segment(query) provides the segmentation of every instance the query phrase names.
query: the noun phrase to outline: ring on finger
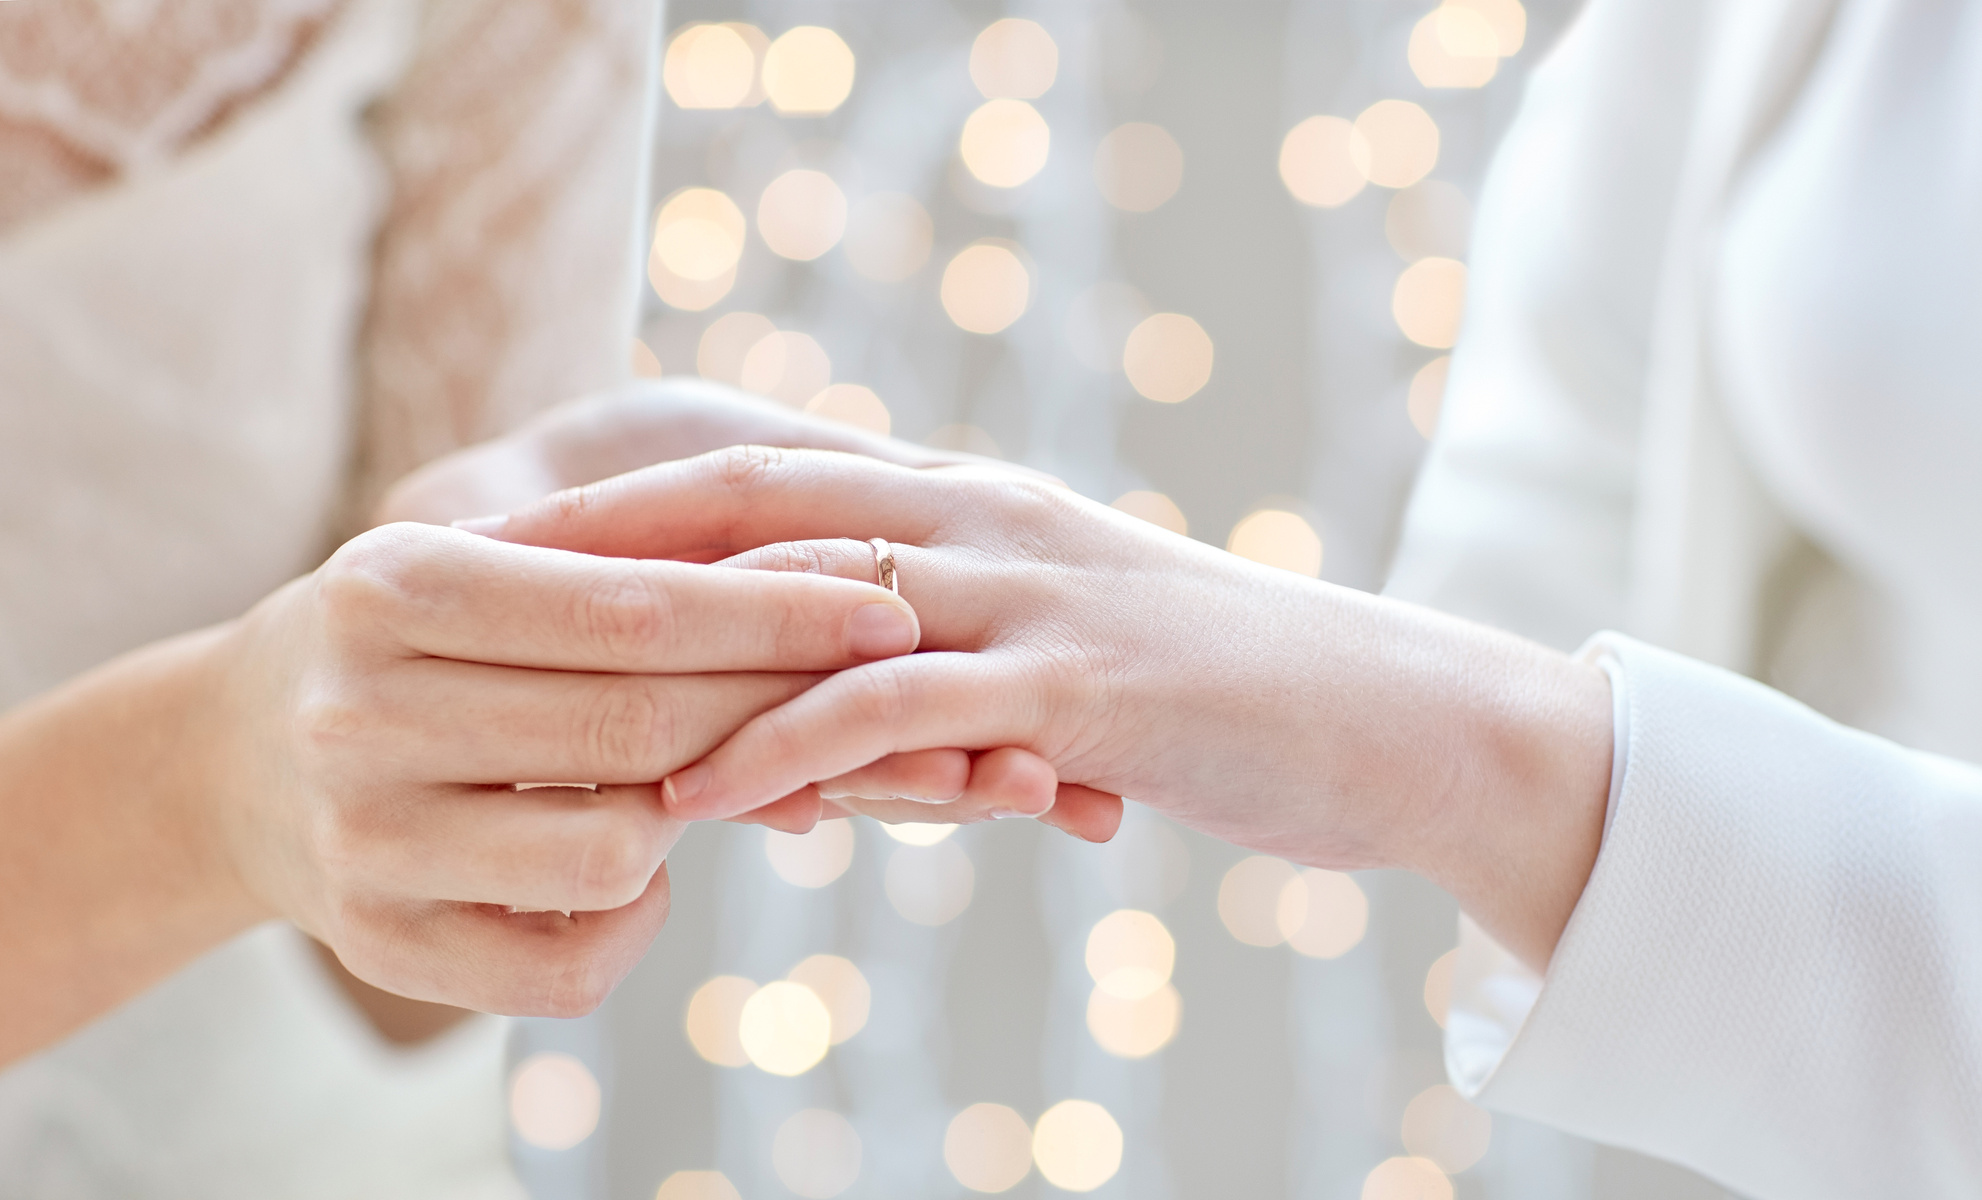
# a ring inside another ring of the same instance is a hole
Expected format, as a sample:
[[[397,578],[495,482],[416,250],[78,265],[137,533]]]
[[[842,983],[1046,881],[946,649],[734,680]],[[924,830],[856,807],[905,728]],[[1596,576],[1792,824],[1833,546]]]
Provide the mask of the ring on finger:
[[[884,539],[876,537],[868,541],[874,552],[877,581],[879,585],[898,595],[900,594],[895,556],[892,546]]]

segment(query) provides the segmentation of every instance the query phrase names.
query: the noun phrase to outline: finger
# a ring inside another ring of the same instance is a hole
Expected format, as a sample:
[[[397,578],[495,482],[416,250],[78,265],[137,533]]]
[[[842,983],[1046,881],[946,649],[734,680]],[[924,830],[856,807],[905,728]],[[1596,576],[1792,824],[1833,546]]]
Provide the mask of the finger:
[[[1103,843],[1111,840],[1118,831],[1123,817],[1124,802],[1121,797],[1075,784],[1058,784],[1058,797],[1052,808],[1040,816],[1040,820],[1088,842]]]
[[[406,778],[453,783],[497,784],[526,781],[632,784],[652,782],[706,754],[748,719],[800,694],[824,675],[757,672],[691,675],[631,675],[528,670],[438,659],[419,659],[397,665],[361,698],[373,715],[365,724],[364,745],[349,748]],[[316,718],[333,727],[343,721],[343,703]]]
[[[816,784],[821,797],[827,800],[852,799],[900,800],[915,804],[926,812],[963,798],[972,780],[973,764],[968,752],[954,749],[930,749],[894,755]]]
[[[511,913],[497,904],[413,903],[375,899],[348,902],[332,915],[331,928],[310,931],[334,947],[345,967],[364,981],[402,996],[506,1015],[572,1018],[592,1012],[640,959],[666,920],[669,904],[668,876],[663,866],[633,903],[605,911]]]
[[[1031,740],[1033,715],[1017,697],[1022,689],[1001,677],[986,655],[929,652],[842,671],[791,701],[752,719],[706,758],[663,781],[670,811],[687,819],[720,819],[764,804],[818,779],[831,779],[891,754],[929,748],[1023,746]]]
[[[650,784],[630,787],[608,786],[596,790],[552,786],[521,790],[478,788],[427,789],[414,797],[373,804],[328,823],[320,835],[325,856],[348,865],[351,878],[384,894],[535,909],[602,911],[630,904],[642,894],[682,831],[684,823],[666,812],[656,787]]]
[[[809,786],[761,807],[726,818],[733,823],[760,825],[786,833],[801,834],[810,832],[825,815],[844,816],[851,814],[835,805],[830,807],[821,798],[816,788]]]
[[[913,470],[859,456],[820,451],[736,447],[696,458],[657,465],[553,496],[474,531],[514,542],[604,554],[711,560],[767,543],[845,537],[922,543],[961,511],[981,511],[1002,494],[1016,503],[1070,503],[1071,493],[1003,472],[971,467]]]
[[[536,668],[617,672],[684,673],[731,670],[826,670],[912,650],[920,636],[913,612],[903,600],[872,584],[814,575],[775,575],[682,563],[632,561],[499,542],[442,528],[405,524],[376,529],[349,542],[317,574],[315,585],[331,629],[343,637],[387,651]]]
[[[841,795],[834,800],[840,807],[888,823],[966,824],[1004,817],[1037,817],[1051,809],[1056,799],[1056,775],[1051,765],[1028,751],[1006,746],[973,756],[964,755],[968,763],[968,778],[959,797],[939,807],[893,795]],[[897,754],[884,762],[913,757]],[[963,754],[959,751],[941,751],[945,754]]]
[[[890,542],[898,594],[917,611],[920,635],[919,648],[926,650],[974,650],[986,645],[997,622],[1028,601],[1034,588],[1041,586],[1040,577],[1014,573],[1000,577],[994,602],[984,566],[959,549],[931,549],[903,542]],[[869,543],[842,539],[776,543],[754,548],[720,561],[721,566],[761,571],[807,573],[868,582],[878,579],[875,548]]]

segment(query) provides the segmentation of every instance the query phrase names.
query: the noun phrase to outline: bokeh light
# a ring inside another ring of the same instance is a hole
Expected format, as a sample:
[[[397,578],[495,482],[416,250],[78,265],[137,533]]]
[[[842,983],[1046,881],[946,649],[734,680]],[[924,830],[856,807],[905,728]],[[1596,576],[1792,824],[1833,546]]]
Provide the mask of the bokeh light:
[[[1353,128],[1362,138],[1350,142],[1350,151],[1363,175],[1371,182],[1387,188],[1406,188],[1427,176],[1437,164],[1441,137],[1436,123],[1421,106],[1404,100],[1384,100],[1371,105],[1357,117]]]
[[[1466,264],[1450,258],[1428,257],[1411,264],[1400,275],[1393,291],[1392,312],[1399,329],[1412,342],[1429,348],[1448,349],[1456,342],[1463,319],[1467,274]]]
[[[784,172],[767,185],[759,201],[757,216],[759,233],[768,248],[783,258],[807,262],[822,256],[839,242],[846,226],[848,207],[843,193],[831,177],[820,171],[798,168]]]
[[[1448,1022],[1453,986],[1454,969],[1457,953],[1456,948],[1439,956],[1427,970],[1423,988],[1423,998],[1426,1010],[1440,1028],[1445,1028]]]
[[[1276,922],[1280,933],[1294,950],[1309,957],[1329,959],[1341,956],[1360,942],[1367,928],[1369,907],[1366,895],[1350,875],[1310,867],[1285,884],[1276,905]]]
[[[764,90],[774,108],[783,115],[808,116],[824,115],[837,109],[852,91],[856,68],[854,55],[843,39],[834,31],[819,26],[799,26],[785,32],[772,42],[764,54],[762,77]]]
[[[1184,514],[1177,504],[1167,496],[1159,492],[1143,490],[1126,492],[1111,503],[1111,507],[1180,535],[1188,535],[1188,523]]]
[[[1058,1102],[1041,1115],[1034,1128],[1032,1146],[1033,1160],[1049,1183],[1065,1191],[1086,1192],[1102,1186],[1120,1170],[1124,1139],[1119,1125],[1105,1107],[1090,1101],[1074,1099]]]
[[[1031,272],[1013,245],[1002,241],[986,240],[967,246],[951,259],[942,276],[940,295],[944,310],[961,330],[988,335],[1003,331],[1024,314],[1030,302]]]
[[[817,341],[804,333],[781,331],[762,336],[745,354],[739,374],[739,384],[746,390],[782,401],[794,407],[801,407],[829,385],[831,378],[831,361]]]
[[[768,1073],[784,1076],[801,1075],[822,1060],[831,1045],[831,1015],[820,996],[804,985],[787,980],[769,983],[758,989],[742,1006],[738,1027],[738,1039],[750,1062]]]
[[[729,975],[721,975],[707,981],[692,994],[685,1015],[685,1033],[699,1057],[713,1064],[728,1067],[743,1067],[751,1061],[739,1037],[741,1017],[745,1005],[759,988],[750,979]]]
[[[964,165],[978,181],[995,188],[1016,188],[1034,177],[1045,165],[1050,155],[1051,131],[1045,120],[1030,104],[1022,100],[996,99],[984,102],[965,122],[958,147]]]
[[[687,311],[702,311],[717,302],[732,289],[743,248],[746,228],[742,212],[726,194],[713,188],[696,187],[681,189],[667,198],[657,211],[647,277],[658,296],[670,306]]]
[[[990,433],[978,426],[965,423],[954,423],[939,427],[924,440],[924,444],[933,448],[965,452],[995,459],[1004,458],[1002,447]]]
[[[865,1028],[870,1012],[872,995],[869,983],[854,963],[842,957],[822,954],[808,957],[790,971],[787,978],[810,989],[824,1003],[830,1018],[830,1042],[836,1046],[848,1040]]]
[[[1446,7],[1472,10],[1485,18],[1496,36],[1496,52],[1503,57],[1509,57],[1519,52],[1526,41],[1527,13],[1520,0],[1447,0]]]
[[[1176,139],[1161,126],[1144,122],[1130,122],[1117,127],[1101,139],[1095,154],[1095,179],[1104,199],[1120,210],[1139,213],[1152,211],[1168,201],[1179,189],[1184,171],[1184,154]]]
[[[1217,903],[1220,919],[1232,936],[1244,944],[1261,947],[1276,946],[1285,940],[1278,923],[1278,908],[1280,897],[1286,886],[1296,878],[1295,868],[1284,860],[1268,856],[1249,856],[1230,868],[1221,880]]]
[[[665,1179],[656,1191],[655,1200],[741,1200],[740,1193],[723,1172],[713,1170],[675,1171]]]
[[[1124,348],[1129,335],[1152,311],[1140,291],[1128,284],[1119,282],[1102,282],[1085,289],[1074,298],[1067,311],[1065,332],[1069,346],[1078,362],[1092,370],[1111,373],[1122,368]]]
[[[1268,508],[1255,511],[1240,521],[1231,532],[1227,542],[1227,551],[1253,561],[1314,578],[1318,577],[1323,561],[1323,544],[1319,536],[1304,517],[1289,511]]]
[[[1454,1190],[1449,1179],[1435,1164],[1426,1159],[1413,1157],[1393,1157],[1378,1164],[1366,1177],[1360,1194],[1362,1200],[1453,1200]]]
[[[1394,250],[1408,262],[1431,256],[1463,258],[1468,248],[1471,219],[1471,207],[1463,192],[1447,181],[1428,179],[1394,193],[1386,208],[1385,235]]]
[[[678,31],[668,45],[663,62],[663,84],[674,104],[684,109],[731,109],[750,103],[756,90],[759,50],[744,31],[756,32],[753,27],[734,24],[692,24]]]
[[[974,868],[968,855],[953,841],[944,841],[928,847],[900,846],[891,854],[884,874],[884,889],[892,906],[904,919],[919,925],[940,926],[962,914],[968,907],[974,891]]]
[[[1447,3],[1417,21],[1408,44],[1407,58],[1415,77],[1428,88],[1478,88],[1491,81],[1499,67],[1499,43],[1493,27],[1478,11]]]
[[[1162,403],[1179,403],[1198,393],[1209,380],[1213,369],[1214,347],[1211,338],[1195,320],[1182,314],[1158,312],[1139,323],[1128,335],[1123,349],[1123,369],[1131,385],[1144,397]]]
[[[509,1090],[510,1120],[518,1138],[527,1144],[542,1149],[556,1151],[570,1149],[588,1138],[598,1126],[601,1109],[600,1085],[585,1064],[569,1054],[541,1051],[521,1061],[512,1073]]]
[[[1122,998],[1097,985],[1091,993],[1086,1015],[1089,1031],[1103,1050],[1118,1057],[1133,1059],[1146,1057],[1169,1045],[1179,1030],[1182,1000],[1174,985],[1166,983],[1145,996],[1133,998]]]
[[[704,331],[698,342],[696,361],[697,373],[704,378],[741,387],[744,361],[751,348],[764,338],[776,332],[776,327],[768,317],[752,312],[740,311],[726,314],[713,321]]]
[[[1418,370],[1411,380],[1407,394],[1407,414],[1413,426],[1421,436],[1429,440],[1434,434],[1445,394],[1450,364],[1450,356],[1440,356]]]
[[[860,276],[879,282],[901,282],[918,272],[927,263],[933,244],[934,224],[920,200],[904,193],[882,192],[863,197],[850,211],[844,241],[844,251],[849,263]]]
[[[982,95],[991,99],[1034,100],[1050,89],[1056,78],[1058,66],[1058,48],[1050,34],[1036,22],[1021,18],[1004,18],[994,22],[981,31],[973,41],[969,61],[969,74]]]
[[[1093,926],[1086,943],[1084,961],[1090,975],[1100,990],[1121,999],[1136,1000],[1152,994],[1168,982],[1175,964],[1175,940],[1159,917],[1141,910],[1123,909],[1108,914]]]
[[[665,375],[665,371],[657,355],[645,341],[635,337],[629,344],[629,367],[634,378],[657,378]]]
[[[978,1103],[965,1108],[952,1119],[945,1132],[943,1158],[954,1178],[967,1189],[983,1193],[1005,1192],[1025,1179],[1032,1166],[1032,1130],[1021,1115],[1009,1107],[993,1103]]]
[[[859,1177],[862,1160],[862,1143],[856,1130],[844,1116],[826,1109],[804,1109],[782,1122],[774,1138],[772,1150],[773,1169],[782,1183],[794,1193],[809,1200],[830,1200],[849,1189]]]
[[[1486,1154],[1491,1140],[1492,1118],[1485,1110],[1469,1102],[1454,1087],[1439,1083],[1422,1091],[1409,1102],[1402,1116],[1401,1139],[1409,1154],[1429,1160],[1447,1174],[1455,1174],[1472,1166]]]
[[[1312,207],[1337,208],[1360,193],[1369,181],[1365,171],[1372,157],[1365,135],[1349,120],[1320,114],[1301,121],[1283,137],[1278,166],[1282,182],[1297,200]]]
[[[851,425],[881,436],[888,436],[892,426],[891,414],[885,404],[874,391],[863,385],[843,383],[828,386],[813,396],[804,406],[804,411]]]
[[[765,853],[775,873],[787,883],[804,888],[818,888],[827,886],[839,879],[851,865],[855,848],[855,837],[851,821],[844,818],[820,820],[807,834],[793,834],[767,828],[765,832]]]
[[[881,824],[883,831],[892,839],[905,845],[918,846],[931,846],[948,838],[956,832],[958,826],[952,823],[897,822]]]

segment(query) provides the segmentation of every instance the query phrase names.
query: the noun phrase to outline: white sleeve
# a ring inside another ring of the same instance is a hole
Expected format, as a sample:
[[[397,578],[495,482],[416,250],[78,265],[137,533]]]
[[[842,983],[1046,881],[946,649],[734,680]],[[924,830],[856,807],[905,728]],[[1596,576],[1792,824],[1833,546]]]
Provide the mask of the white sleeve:
[[[1758,1198],[1974,1195],[1982,1185],[1982,768],[1901,747],[1837,724],[1757,682],[1608,633],[1589,647],[1611,673],[1619,712],[1620,753],[1600,856],[1543,981],[1470,926],[1463,933],[1447,1035],[1447,1065],[1460,1088],[1489,1106],[1685,1164]]]

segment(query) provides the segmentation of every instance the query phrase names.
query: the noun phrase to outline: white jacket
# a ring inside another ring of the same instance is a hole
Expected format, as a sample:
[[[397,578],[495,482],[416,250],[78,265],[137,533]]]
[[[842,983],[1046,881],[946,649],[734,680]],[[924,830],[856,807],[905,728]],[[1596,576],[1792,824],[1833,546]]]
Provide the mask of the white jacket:
[[[1733,181],[1795,96],[1834,16],[1830,0],[1595,0],[1532,80],[1527,101],[1492,170],[1480,204],[1466,332],[1454,360],[1442,421],[1407,517],[1389,591],[1567,648],[1610,628],[1594,645],[1611,671],[1618,703],[1618,757],[1602,852],[1544,982],[1470,928],[1464,931],[1446,1051],[1454,1081],[1485,1104],[1682,1163],[1756,1197],[1982,1196],[1982,770],[1848,729],[1736,673],[1762,674],[1784,622],[1813,587],[1839,582],[1754,480],[1714,389],[1703,320],[1717,230]]]

